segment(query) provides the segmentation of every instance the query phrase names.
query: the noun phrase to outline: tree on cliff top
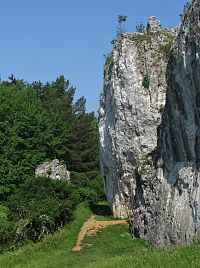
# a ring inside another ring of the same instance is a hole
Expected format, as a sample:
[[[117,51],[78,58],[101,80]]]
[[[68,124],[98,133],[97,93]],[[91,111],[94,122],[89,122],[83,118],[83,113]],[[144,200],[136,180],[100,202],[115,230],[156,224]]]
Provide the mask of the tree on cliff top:
[[[123,33],[125,32],[124,22],[125,23],[127,19],[127,16],[121,15],[119,15],[118,18],[117,34],[117,38],[118,37]]]

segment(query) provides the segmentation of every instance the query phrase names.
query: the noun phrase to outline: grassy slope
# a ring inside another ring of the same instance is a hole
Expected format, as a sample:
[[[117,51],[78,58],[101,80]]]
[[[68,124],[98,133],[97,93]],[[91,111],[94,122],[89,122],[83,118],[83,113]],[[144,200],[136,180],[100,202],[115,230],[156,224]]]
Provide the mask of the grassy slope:
[[[71,250],[76,240],[77,235],[81,226],[86,219],[91,215],[91,210],[79,205],[74,222],[51,236],[46,237],[42,242],[25,246],[16,252],[4,254],[0,256],[0,267],[5,268],[9,267],[16,268],[65,268],[110,268],[157,267],[162,268],[169,267],[171,268],[176,267],[200,267],[200,245],[184,246],[162,251],[157,250],[146,242],[141,240],[132,240],[128,232],[128,226],[122,225],[111,226],[98,233],[95,237],[86,237],[85,243],[89,245],[84,247],[80,253],[72,253]]]

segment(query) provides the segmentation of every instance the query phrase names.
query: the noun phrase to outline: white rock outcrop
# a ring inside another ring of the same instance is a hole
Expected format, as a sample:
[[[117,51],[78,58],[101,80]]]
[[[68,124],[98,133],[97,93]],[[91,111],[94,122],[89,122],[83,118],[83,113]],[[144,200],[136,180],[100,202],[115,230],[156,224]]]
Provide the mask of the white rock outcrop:
[[[161,22],[154,16],[150,16],[152,17],[149,17],[147,24],[147,31],[153,32],[154,31],[158,31],[162,29],[161,24]]]
[[[100,141],[100,153],[101,169],[104,179],[105,188],[108,200],[115,216],[121,218],[125,218],[129,215],[130,209],[130,200],[135,188],[135,169],[139,162],[146,160],[146,156],[152,152],[157,146],[157,128],[160,124],[166,98],[166,90],[167,86],[165,77],[167,64],[167,58],[164,50],[166,45],[173,40],[174,34],[171,30],[160,29],[156,32],[142,33],[127,33],[115,41],[111,61],[105,65],[104,76],[104,88],[101,94],[100,101],[99,123]]]
[[[178,35],[172,49],[166,74],[168,87],[166,104],[162,122],[159,128],[158,135],[158,144],[154,159],[150,164],[145,167],[149,175],[145,175],[143,171],[139,174],[139,183],[136,187],[134,197],[132,201],[132,207],[131,226],[134,235],[147,239],[161,248],[169,246],[172,244],[189,243],[193,241],[197,236],[200,225],[200,121],[200,62],[199,58],[200,52],[200,0],[194,0],[186,13]]]
[[[100,156],[101,170],[108,200],[115,216],[121,218],[129,216],[130,220],[130,227],[134,236],[144,238],[161,248],[175,244],[191,242],[195,239],[199,229],[200,207],[200,98],[200,0],[193,0],[186,13],[178,35],[170,51],[170,47],[178,29],[161,29],[158,20],[150,18],[148,25],[148,30],[143,33],[124,34],[114,42],[114,47],[111,60],[107,61],[104,71],[104,87],[101,94],[99,118],[100,146]]]
[[[46,162],[38,166],[35,171],[35,176],[37,177],[42,176],[46,176],[56,180],[70,180],[70,173],[71,172],[67,171],[66,166],[60,163],[58,159],[55,159],[51,162]]]

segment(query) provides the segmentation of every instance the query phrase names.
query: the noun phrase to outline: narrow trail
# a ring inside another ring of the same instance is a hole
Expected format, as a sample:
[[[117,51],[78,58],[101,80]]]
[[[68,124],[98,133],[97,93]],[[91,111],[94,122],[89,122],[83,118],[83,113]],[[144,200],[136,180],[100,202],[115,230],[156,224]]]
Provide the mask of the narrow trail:
[[[82,226],[78,236],[76,244],[72,250],[74,252],[79,252],[82,248],[82,243],[81,243],[85,237],[86,236],[91,236],[95,235],[98,231],[111,225],[124,224],[128,224],[128,221],[126,220],[117,220],[103,221],[99,221],[95,219],[95,215],[92,215]]]

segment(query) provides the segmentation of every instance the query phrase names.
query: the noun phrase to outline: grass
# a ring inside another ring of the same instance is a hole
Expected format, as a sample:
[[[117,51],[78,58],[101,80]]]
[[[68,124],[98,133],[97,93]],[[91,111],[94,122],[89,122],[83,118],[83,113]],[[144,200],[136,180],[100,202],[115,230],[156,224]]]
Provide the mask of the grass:
[[[174,40],[175,38],[175,36],[168,34],[168,41],[166,43],[160,44],[160,47],[161,51],[164,55],[166,59],[169,59],[170,55],[171,48]]]
[[[90,265],[82,267],[109,268],[117,268],[148,267],[163,268],[168,267],[172,268],[179,267],[200,267],[200,249],[199,245],[186,246],[178,247],[168,250],[162,251],[157,249],[146,242],[141,240],[133,240],[130,236],[128,231],[128,227],[124,225],[119,225],[115,226],[111,226],[99,233],[94,237],[89,237],[85,239],[85,243],[92,244],[95,246],[88,248],[86,248],[80,253],[85,255],[87,254],[91,256],[90,261],[93,261]]]
[[[200,245],[196,244],[189,246],[180,246],[167,250],[160,251],[145,241],[139,240],[133,240],[130,235],[127,225],[121,225],[111,226],[101,231],[92,237],[86,237],[84,241],[85,245],[81,251],[77,253],[73,253],[71,250],[76,240],[79,230],[83,223],[93,213],[90,209],[82,205],[78,207],[75,217],[75,220],[64,228],[55,233],[54,235],[48,236],[41,242],[36,244],[30,244],[15,252],[7,253],[0,256],[0,267],[5,268],[9,267],[16,268],[97,268],[129,268],[152,267],[159,268],[200,267]],[[96,211],[100,211],[102,208],[98,207]],[[102,214],[97,216],[103,219]],[[105,220],[111,215],[106,215]],[[103,210],[107,209],[103,206]]]
[[[104,55],[105,61],[106,66],[107,65],[111,63],[112,59],[112,52],[109,53]]]

